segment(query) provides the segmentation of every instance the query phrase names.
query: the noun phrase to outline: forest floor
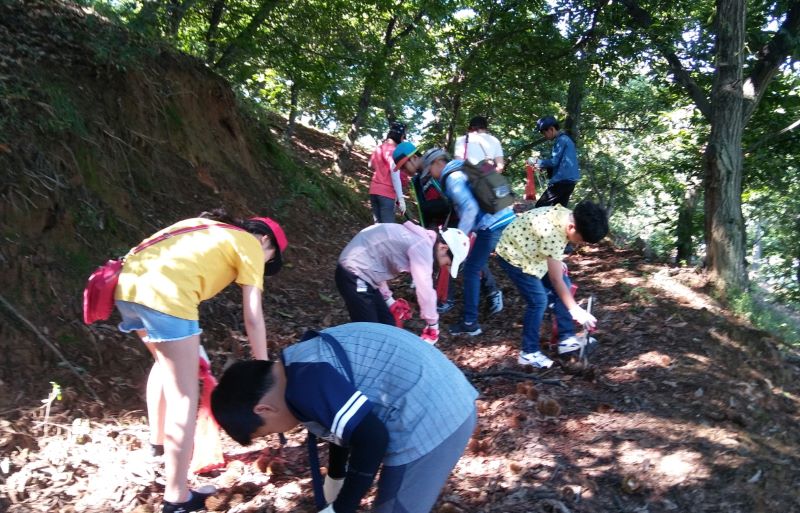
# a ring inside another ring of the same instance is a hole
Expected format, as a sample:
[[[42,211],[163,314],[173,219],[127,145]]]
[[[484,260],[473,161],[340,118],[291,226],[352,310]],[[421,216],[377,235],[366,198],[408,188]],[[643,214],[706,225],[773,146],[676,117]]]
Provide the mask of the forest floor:
[[[444,336],[437,346],[469,375],[479,392],[479,426],[464,456],[454,470],[435,512],[777,512],[800,511],[800,421],[800,368],[767,336],[734,319],[704,293],[705,282],[701,273],[648,263],[632,252],[604,245],[580,247],[567,261],[582,300],[594,295],[600,345],[586,366],[567,361],[543,372],[517,366],[523,302],[501,272],[497,273],[507,301],[503,312],[482,322],[486,333],[476,338]],[[13,420],[0,421],[1,445],[15,448],[0,457],[0,475],[5,483],[5,509],[11,513],[42,511],[158,511],[163,485],[161,462],[149,458],[141,386],[144,379],[141,365],[132,365],[132,375],[120,375],[104,393],[129,398],[134,409],[107,410],[74,394],[55,402],[45,423],[43,407],[16,412]],[[206,503],[210,511],[251,512],[314,512],[302,431],[295,430],[282,448],[275,437],[242,449],[224,436],[225,466],[192,478],[194,485],[212,484],[220,491]],[[330,279],[337,249],[346,241],[327,237],[314,253],[294,250],[289,266],[305,269],[301,276],[267,288],[271,341],[281,347],[292,342],[305,328],[347,322],[346,313]],[[239,357],[238,335],[221,322],[206,327],[208,337],[218,336],[232,341],[210,351],[217,375],[226,359]],[[414,298],[405,279],[395,282],[396,296]],[[130,349],[131,362],[146,359],[141,351]],[[458,319],[455,311],[443,317],[443,324]]]

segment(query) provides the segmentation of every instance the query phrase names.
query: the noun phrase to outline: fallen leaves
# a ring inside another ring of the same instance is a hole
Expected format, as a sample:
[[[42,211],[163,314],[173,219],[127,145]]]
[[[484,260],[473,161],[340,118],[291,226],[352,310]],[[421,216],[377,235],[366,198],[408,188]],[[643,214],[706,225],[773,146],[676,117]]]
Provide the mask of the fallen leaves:
[[[561,406],[558,401],[550,397],[540,397],[536,404],[537,411],[546,417],[558,417],[561,412]]]

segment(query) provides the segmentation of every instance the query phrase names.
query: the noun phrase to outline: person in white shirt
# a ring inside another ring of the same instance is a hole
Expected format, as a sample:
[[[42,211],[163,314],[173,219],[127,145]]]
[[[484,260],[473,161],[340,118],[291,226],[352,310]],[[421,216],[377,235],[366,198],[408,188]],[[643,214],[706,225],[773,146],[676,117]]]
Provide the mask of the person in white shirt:
[[[475,165],[483,161],[488,160],[493,161],[496,167],[497,171],[502,173],[504,169],[504,156],[501,144],[499,140],[488,132],[488,123],[486,118],[482,116],[476,116],[471,119],[469,125],[467,134],[457,138],[455,146],[454,158],[462,160],[466,160]]]

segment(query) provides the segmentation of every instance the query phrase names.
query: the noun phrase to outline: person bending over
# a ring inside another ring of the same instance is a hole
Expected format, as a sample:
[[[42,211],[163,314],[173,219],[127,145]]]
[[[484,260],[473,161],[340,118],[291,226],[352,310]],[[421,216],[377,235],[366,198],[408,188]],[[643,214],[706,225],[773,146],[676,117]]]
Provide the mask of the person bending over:
[[[347,306],[352,322],[377,322],[393,325],[410,318],[410,307],[405,300],[395,300],[386,282],[405,272],[410,273],[414,283],[421,316],[427,323],[421,338],[432,344],[438,341],[439,331],[435,289],[432,276],[438,267],[449,265],[451,276],[455,277],[469,250],[469,240],[463,232],[454,228],[446,229],[439,232],[429,230],[409,221],[402,224],[375,224],[359,232],[342,251],[335,272],[335,283]]]
[[[122,317],[119,329],[124,332],[136,332],[153,356],[155,361],[148,377],[146,395],[151,444],[154,455],[163,453],[166,478],[162,513],[187,512],[202,509],[207,494],[188,490],[187,477],[192,454],[198,396],[199,341],[202,331],[199,324],[199,303],[214,296],[235,281],[242,289],[244,322],[253,357],[263,360],[268,358],[262,298],[265,277],[280,271],[287,240],[282,228],[271,218],[256,217],[243,221],[232,219],[221,209],[195,218],[183,220],[156,233],[126,256],[115,292],[115,304]]]
[[[576,303],[570,292],[570,283],[564,272],[562,257],[567,243],[587,242],[596,243],[608,234],[608,223],[606,211],[591,201],[582,201],[571,211],[559,205],[532,209],[518,216],[504,231],[496,247],[499,263],[524,298],[526,305],[523,321],[522,349],[518,359],[519,364],[548,369],[554,362],[540,351],[540,327],[548,302],[548,291],[554,291],[556,298],[554,309],[557,321],[559,335],[558,354],[563,355],[579,351],[582,344],[575,336],[574,321],[592,328],[596,325],[596,319]]]
[[[475,400],[478,394],[459,369],[439,351],[412,334],[395,327],[376,323],[351,323],[327,329],[285,349],[276,362],[252,361],[235,363],[224,373],[212,395],[212,411],[220,426],[237,442],[246,446],[256,437],[285,432],[301,424],[311,433],[328,441],[330,445],[328,470],[323,487],[326,506],[321,511],[325,513],[352,513],[358,511],[361,500],[371,487],[380,467],[381,471],[372,511],[380,513],[426,513],[431,510],[452,469],[460,458],[476,425]]]

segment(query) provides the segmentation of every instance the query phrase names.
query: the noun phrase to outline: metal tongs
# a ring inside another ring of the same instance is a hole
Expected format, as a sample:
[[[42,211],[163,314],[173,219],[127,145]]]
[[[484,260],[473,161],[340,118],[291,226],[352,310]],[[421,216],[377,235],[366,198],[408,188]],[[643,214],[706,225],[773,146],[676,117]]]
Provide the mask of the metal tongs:
[[[579,360],[584,364],[588,364],[588,353],[586,348],[589,344],[590,340],[590,335],[589,337],[590,329],[588,323],[585,323],[583,326],[584,330],[583,337],[580,343]],[[595,296],[591,295],[588,300],[586,309],[587,313],[591,314],[592,305]]]

